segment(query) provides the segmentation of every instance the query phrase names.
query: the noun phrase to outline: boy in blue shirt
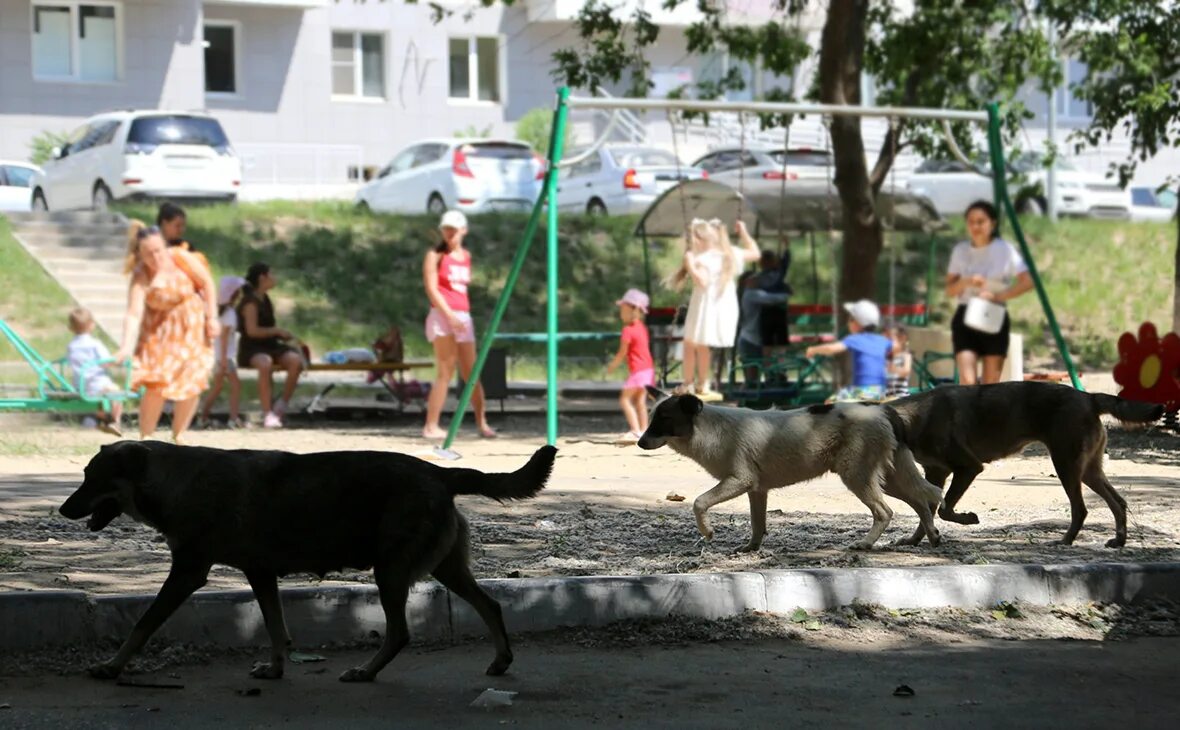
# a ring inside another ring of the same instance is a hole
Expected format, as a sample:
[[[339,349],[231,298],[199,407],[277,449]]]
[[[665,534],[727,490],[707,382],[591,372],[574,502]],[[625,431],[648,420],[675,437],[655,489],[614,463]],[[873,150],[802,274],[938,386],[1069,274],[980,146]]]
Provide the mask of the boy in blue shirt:
[[[846,352],[850,353],[852,360],[852,383],[838,392],[834,399],[838,401],[853,400],[880,400],[885,397],[888,379],[885,366],[892,354],[892,341],[877,331],[880,324],[880,312],[876,304],[869,300],[863,299],[843,305],[848,314],[850,334],[838,342],[807,347],[806,354],[808,358],[819,356],[832,356]]]

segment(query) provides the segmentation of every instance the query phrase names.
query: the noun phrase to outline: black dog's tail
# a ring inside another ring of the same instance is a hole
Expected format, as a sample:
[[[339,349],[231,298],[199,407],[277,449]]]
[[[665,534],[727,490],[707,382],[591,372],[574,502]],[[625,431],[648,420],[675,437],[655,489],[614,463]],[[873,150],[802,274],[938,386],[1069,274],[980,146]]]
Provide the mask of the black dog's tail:
[[[510,473],[484,473],[474,469],[458,468],[443,469],[451,494],[471,494],[484,496],[498,501],[527,499],[534,496],[543,489],[551,473],[557,451],[555,447],[547,445],[537,450],[527,463],[519,469]]]
[[[1164,405],[1129,400],[1105,394],[1091,394],[1094,405],[1099,414],[1110,414],[1120,421],[1132,423],[1148,423],[1160,419],[1164,412]]]

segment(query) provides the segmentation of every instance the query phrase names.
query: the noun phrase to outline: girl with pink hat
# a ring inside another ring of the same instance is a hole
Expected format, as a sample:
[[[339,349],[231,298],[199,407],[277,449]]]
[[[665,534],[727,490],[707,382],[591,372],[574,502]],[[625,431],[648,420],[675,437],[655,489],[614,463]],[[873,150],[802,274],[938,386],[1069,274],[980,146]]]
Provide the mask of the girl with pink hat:
[[[646,405],[646,387],[655,384],[653,359],[650,350],[648,330],[642,319],[648,310],[649,298],[643,291],[633,288],[627,291],[621,299],[616,302],[624,326],[621,334],[619,351],[607,366],[607,374],[611,373],[626,357],[629,375],[623,385],[619,401],[630,430],[621,440],[635,443],[648,427],[648,417]]]

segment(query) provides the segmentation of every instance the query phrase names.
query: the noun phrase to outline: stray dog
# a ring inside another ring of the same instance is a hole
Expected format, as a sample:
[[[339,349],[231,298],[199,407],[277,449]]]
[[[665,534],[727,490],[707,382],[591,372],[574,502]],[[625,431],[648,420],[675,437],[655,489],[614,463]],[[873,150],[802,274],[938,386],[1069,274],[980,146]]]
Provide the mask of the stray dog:
[[[945,386],[890,402],[903,424],[901,436],[925,471],[928,480],[941,488],[949,475],[954,474],[939,515],[942,519],[962,524],[978,524],[975,513],[955,513],[954,507],[986,463],[1016,453],[1029,443],[1040,442],[1046,446],[1071,505],[1071,523],[1060,543],[1072,545],[1087,515],[1081,487],[1083,482],[1104,499],[1116,519],[1116,536],[1105,544],[1109,547],[1122,547],[1126,539],[1126,501],[1115,490],[1102,471],[1107,434],[1098,416],[1109,413],[1123,422],[1146,423],[1159,419],[1164,412],[1161,405],[1131,401],[1104,394],[1089,394],[1064,385],[1036,382],[1009,382],[976,386]],[[921,526],[910,542],[921,541]]]
[[[714,534],[707,511],[718,504],[747,493],[750,504],[752,535],[742,552],[758,550],[765,533],[768,490],[816,478],[829,471],[837,472],[846,486],[868,507],[874,519],[868,536],[850,547],[869,550],[887,528],[893,514],[882,493],[906,502],[915,510],[932,545],[937,546],[941,539],[932,517],[941,502],[941,491],[923,479],[908,449],[898,440],[888,407],[853,404],[819,405],[791,411],[762,411],[706,405],[693,395],[669,396],[649,386],[649,395],[665,398],[654,406],[649,427],[637,444],[644,449],[657,449],[665,444],[696,462],[721,483],[697,497],[692,506],[699,531],[708,541]]]
[[[276,451],[224,450],[126,441],[103,447],[85,469],[84,482],[59,509],[69,519],[89,517],[88,528],[97,532],[122,513],[162,532],[172,552],[172,568],[159,593],[113,658],[89,670],[96,678],[114,678],[179,605],[204,584],[213,563],[228,565],[244,571],[260,607],[272,646],[270,663],[256,663],[250,675],[259,678],[281,678],[289,641],[276,578],[297,572],[325,573],[345,568],[372,569],[388,625],[383,645],[367,663],[343,672],[340,681],[371,681],[409,641],[405,610],[411,584],[428,574],[474,607],[491,631],[497,654],[486,673],[503,675],[513,660],[499,604],[479,588],[468,566],[469,526],[452,502],[456,494],[477,494],[501,501],[531,498],[546,485],[557,450],[544,445],[516,473],[488,474],[465,468],[444,468],[403,454],[356,451],[294,454]]]

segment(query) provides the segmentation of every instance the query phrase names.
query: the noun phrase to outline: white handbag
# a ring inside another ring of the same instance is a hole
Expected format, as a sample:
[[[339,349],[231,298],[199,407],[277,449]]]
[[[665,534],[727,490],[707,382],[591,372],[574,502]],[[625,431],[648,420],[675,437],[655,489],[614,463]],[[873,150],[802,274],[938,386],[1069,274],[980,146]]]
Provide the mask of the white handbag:
[[[1007,308],[999,304],[979,297],[972,297],[967,301],[964,317],[964,324],[970,328],[988,334],[996,334],[1003,328]]]

